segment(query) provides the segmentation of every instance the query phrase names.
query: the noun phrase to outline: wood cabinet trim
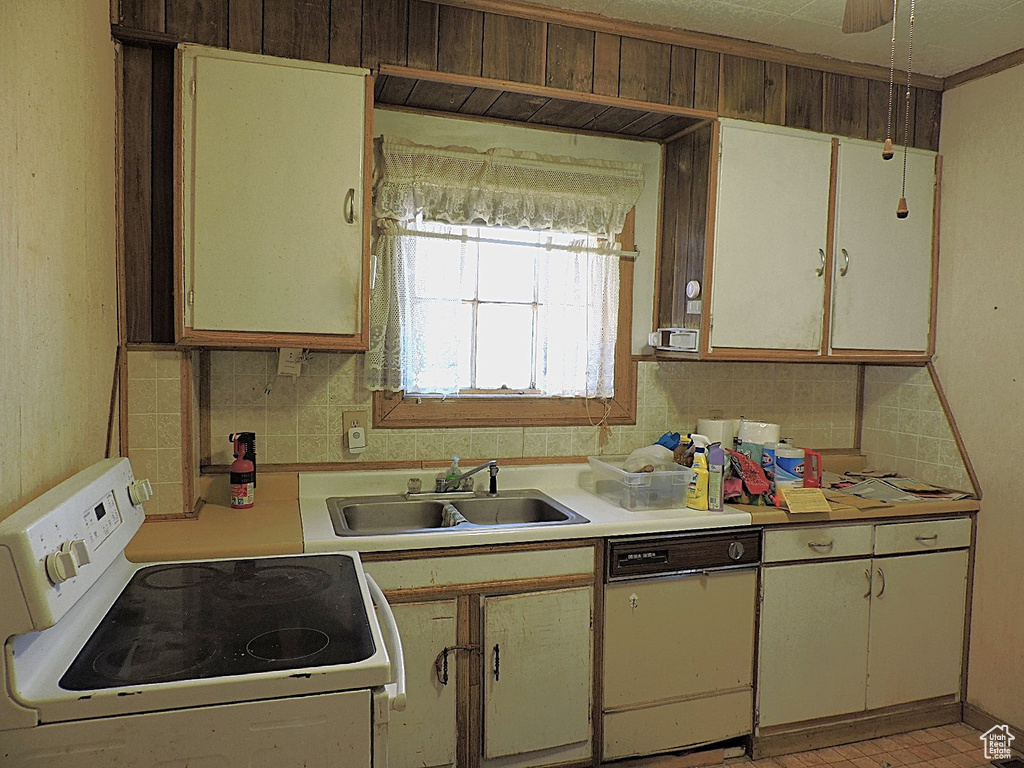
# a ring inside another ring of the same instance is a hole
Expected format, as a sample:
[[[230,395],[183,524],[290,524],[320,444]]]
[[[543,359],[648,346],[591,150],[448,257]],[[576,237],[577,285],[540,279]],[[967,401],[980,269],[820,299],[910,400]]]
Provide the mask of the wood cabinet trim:
[[[711,322],[711,299],[714,288],[713,282],[714,253],[716,242],[716,228],[718,187],[721,157],[721,123],[715,120],[711,137],[707,204],[704,259],[703,296],[701,311],[701,339],[699,345],[701,359],[710,356]]]
[[[981,484],[965,445],[962,435],[945,393],[942,383],[933,362],[927,361],[926,366],[937,395],[958,450],[962,462],[971,482],[975,497],[980,502],[983,494]]]
[[[480,88],[506,91],[515,93],[630,109],[705,119],[715,119],[717,112],[654,102],[650,102],[613,95],[604,95],[600,93],[587,93],[542,85],[443,72],[391,65],[381,65],[378,71],[379,75]]]
[[[596,552],[602,549],[602,539],[573,539],[571,540],[551,540],[510,544],[434,548],[406,550],[364,552],[359,556],[363,562],[370,562],[427,559],[498,553],[506,554],[515,552],[557,550],[564,549],[593,548]]]
[[[593,576],[589,574],[570,576],[557,576],[512,580],[500,580],[452,585],[434,588],[428,587],[416,587],[388,590],[384,590],[389,602],[396,604],[437,600],[459,596],[481,595],[485,596],[526,593],[556,589],[594,586]]]
[[[839,162],[839,148],[840,142],[838,138],[833,137],[831,143],[830,177],[828,199],[828,210],[826,234],[824,273],[824,302],[822,322],[821,355],[827,355],[831,347],[831,323],[832,317],[834,277],[833,273],[836,232],[838,182]]]

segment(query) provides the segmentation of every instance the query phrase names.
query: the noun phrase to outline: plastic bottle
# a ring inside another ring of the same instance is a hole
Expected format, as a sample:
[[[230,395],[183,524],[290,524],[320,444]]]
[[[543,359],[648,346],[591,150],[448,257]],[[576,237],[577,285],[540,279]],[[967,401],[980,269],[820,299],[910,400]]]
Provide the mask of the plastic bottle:
[[[234,435],[234,453],[235,459],[230,468],[231,509],[247,509],[254,507],[255,477],[255,467],[253,462],[246,458],[246,445],[241,435]]]
[[[724,505],[725,450],[718,446],[708,449],[708,486],[707,507],[709,511],[723,511]]]
[[[694,446],[695,451],[691,468],[694,474],[687,492],[686,507],[704,512],[708,509],[708,499],[709,471],[706,450],[710,442],[707,437],[697,434],[690,434],[690,439]]]
[[[459,490],[452,485],[455,480],[461,473],[458,462],[460,457],[457,455],[453,455],[452,463],[447,471],[445,475],[445,482],[447,490]]]

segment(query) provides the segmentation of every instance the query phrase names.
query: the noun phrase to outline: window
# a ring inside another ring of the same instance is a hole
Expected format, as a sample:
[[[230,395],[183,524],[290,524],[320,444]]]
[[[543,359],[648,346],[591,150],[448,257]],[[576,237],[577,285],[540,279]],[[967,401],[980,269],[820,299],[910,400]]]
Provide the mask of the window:
[[[509,393],[537,396],[610,396],[615,392],[611,375],[617,328],[618,290],[618,254],[603,247],[599,237],[494,227],[458,227],[422,220],[405,232],[415,243],[405,251],[405,299],[409,321],[403,324],[403,389],[411,395]]]
[[[457,147],[429,147],[398,139],[383,138],[377,162],[374,209],[378,228],[370,323],[371,346],[366,356],[366,384],[374,392],[374,424],[387,427],[549,425],[635,422],[635,365],[630,358],[632,260],[607,246],[614,237],[624,250],[632,251],[632,209],[643,187],[643,166],[608,160],[546,156],[497,148],[483,152]]]

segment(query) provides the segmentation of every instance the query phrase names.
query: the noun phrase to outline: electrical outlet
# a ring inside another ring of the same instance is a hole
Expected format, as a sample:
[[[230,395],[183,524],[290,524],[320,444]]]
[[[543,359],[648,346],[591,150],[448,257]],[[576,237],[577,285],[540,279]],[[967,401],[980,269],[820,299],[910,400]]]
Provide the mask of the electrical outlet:
[[[342,411],[343,423],[343,427],[346,432],[354,427],[360,427],[365,430],[368,426],[367,421],[367,411]]]
[[[297,376],[301,374],[303,358],[303,350],[291,348],[279,348],[278,375],[286,375]]]
[[[358,454],[366,450],[367,443],[366,432],[367,411],[342,411],[346,447],[352,453]]]

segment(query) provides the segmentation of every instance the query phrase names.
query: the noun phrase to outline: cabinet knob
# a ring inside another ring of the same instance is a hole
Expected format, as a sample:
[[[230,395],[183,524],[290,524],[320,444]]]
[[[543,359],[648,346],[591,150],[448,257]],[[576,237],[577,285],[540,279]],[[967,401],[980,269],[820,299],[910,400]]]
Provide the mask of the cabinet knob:
[[[844,248],[840,250],[844,260],[843,266],[840,268],[839,273],[841,277],[846,275],[848,271],[850,262],[848,251]]]
[[[815,270],[816,276],[821,277],[824,273],[826,262],[826,258],[824,250],[819,248],[820,266]]]

